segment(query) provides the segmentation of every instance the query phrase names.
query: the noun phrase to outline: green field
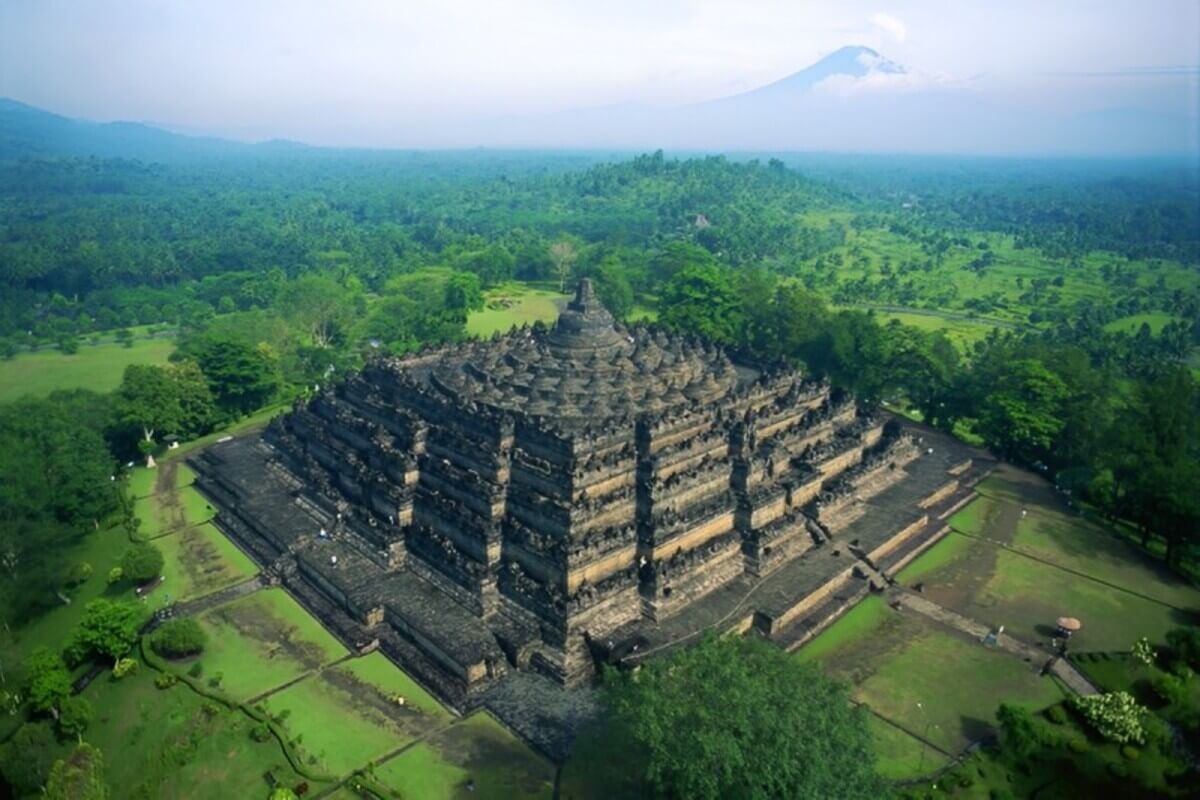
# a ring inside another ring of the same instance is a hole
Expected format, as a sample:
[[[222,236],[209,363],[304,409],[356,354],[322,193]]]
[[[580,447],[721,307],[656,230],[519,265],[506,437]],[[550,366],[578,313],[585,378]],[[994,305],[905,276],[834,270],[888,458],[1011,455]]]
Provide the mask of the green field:
[[[209,643],[199,661],[205,681],[221,675],[220,688],[240,701],[250,699],[346,655],[346,649],[283,590],[276,588],[261,591],[205,612],[197,618],[209,636]]]
[[[6,640],[7,664],[18,663],[33,647],[42,646],[57,650],[64,645],[69,633],[83,615],[84,607],[88,601],[103,596],[114,598],[122,596],[132,597],[132,591],[127,583],[109,587],[106,580],[109,569],[119,563],[123,553],[130,545],[127,534],[120,525],[115,525],[82,535],[69,552],[69,563],[86,563],[92,566],[92,574],[88,580],[68,594],[71,603],[59,605],[24,626],[3,631],[1,635]]]
[[[1057,616],[1072,615],[1082,619],[1085,628],[1073,638],[1072,647],[1091,650],[1125,650],[1141,635],[1160,642],[1166,631],[1188,622],[1200,607],[1200,589],[1186,583],[1113,531],[1068,510],[1048,484],[1032,475],[1006,466],[978,487],[982,495],[949,519],[953,532],[895,577],[906,586],[922,581],[931,600],[992,625],[1004,624],[1010,633],[1031,643],[1049,643]]]
[[[266,698],[262,704],[273,717],[283,716],[286,729],[304,753],[315,758],[320,768],[333,774],[344,775],[448,724],[452,718],[436,701],[379,652],[326,669]],[[403,696],[405,702],[402,706],[393,701],[396,696]]]
[[[129,471],[127,489],[129,496],[136,499],[178,489],[191,485],[196,477],[194,471],[184,463],[174,459],[160,459],[159,466],[151,470],[141,465]]]
[[[1158,334],[1166,324],[1180,320],[1180,318],[1164,313],[1142,313],[1121,318],[1104,325],[1105,330],[1111,332],[1137,333],[1143,324],[1147,324],[1153,334]]]
[[[987,318],[1025,326],[1034,310],[1044,313],[1070,309],[1080,302],[1109,303],[1125,294],[1153,287],[1160,281],[1168,289],[1196,289],[1198,276],[1188,265],[1163,259],[1127,260],[1099,250],[1074,260],[1049,256],[1037,248],[1020,248],[1011,235],[976,231],[965,234],[970,246],[956,243],[939,256],[932,256],[920,243],[887,226],[857,228],[850,224],[853,212],[813,211],[803,216],[804,225],[820,229],[837,223],[845,229],[845,242],[831,252],[841,262],[833,269],[818,269],[814,262],[799,265],[794,274],[809,278],[813,288],[837,301],[837,290],[866,279],[871,288],[843,300],[852,305],[868,304],[907,307],[913,312],[895,312],[906,324],[946,329],[952,339],[962,342],[987,331]],[[1152,311],[1111,323],[1111,330],[1135,330],[1146,320],[1156,332],[1170,318],[1165,313]],[[1105,274],[1106,267],[1133,275],[1131,285],[1117,288]],[[987,250],[993,254],[994,263],[979,272],[968,267]],[[979,322],[949,318],[946,313],[979,313]],[[1048,284],[1038,293],[1030,293],[1034,279],[1044,279]],[[1049,283],[1059,277],[1064,279],[1060,287]],[[931,312],[942,315],[917,319]]]
[[[98,711],[84,738],[105,753],[107,783],[119,789],[113,797],[157,799],[220,800],[231,797],[266,797],[269,790],[263,776],[272,770],[292,786],[304,780],[291,769],[277,741],[256,742],[249,736],[254,721],[242,713],[207,701],[182,683],[166,691],[154,688],[154,672],[143,663],[138,673],[118,681],[103,677],[94,682],[84,695]]]
[[[800,650],[796,657],[819,662],[831,676],[850,682],[853,697],[898,726],[928,739],[946,752],[955,753],[990,732],[999,698],[1041,708],[1062,698],[1061,692],[1049,678],[1040,678],[1034,668],[1019,659],[944,630],[922,618],[892,610],[878,596],[867,599],[868,610],[855,617],[848,614]],[[915,748],[900,746],[898,735],[889,733],[885,757],[891,774],[912,774],[918,767],[902,755],[921,751],[919,740]]]
[[[948,762],[947,756],[939,750],[929,746],[914,736],[873,715],[867,721],[876,757],[876,767],[880,775],[890,780],[903,780],[917,778],[938,769]]]
[[[211,593],[253,576],[258,570],[254,563],[209,522],[156,538],[154,543],[164,555],[163,582],[155,592],[156,597],[161,591],[167,593],[172,601],[185,601]]]
[[[378,780],[404,797],[425,800],[466,800],[473,798],[502,800],[540,798],[547,800],[553,796],[554,767],[532,751],[486,712],[478,712],[433,737],[410,748],[382,764],[375,772]]]
[[[512,328],[538,321],[551,322],[557,318],[560,304],[569,297],[554,291],[534,288],[518,284],[509,284],[489,291],[485,294],[485,309],[471,313],[468,318],[466,329],[469,336],[486,337],[498,332],[506,332]]]
[[[138,536],[143,539],[153,539],[169,533],[206,522],[212,518],[215,512],[205,498],[193,487],[188,485],[176,490],[172,486],[170,489],[137,499],[134,504],[134,514],[140,521]]]
[[[131,364],[164,364],[176,346],[172,338],[136,339],[129,348],[113,343],[81,346],[76,354],[67,355],[58,350],[48,350],[19,354],[12,359],[0,361],[0,402],[7,402],[25,395],[44,396],[58,389],[84,388],[105,393],[116,388],[121,380],[125,367]]]

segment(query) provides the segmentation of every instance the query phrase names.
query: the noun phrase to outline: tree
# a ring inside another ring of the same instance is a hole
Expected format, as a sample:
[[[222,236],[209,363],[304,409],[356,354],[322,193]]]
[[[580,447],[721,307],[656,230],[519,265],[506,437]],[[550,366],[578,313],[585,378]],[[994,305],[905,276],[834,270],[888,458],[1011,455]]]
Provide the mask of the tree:
[[[444,299],[445,308],[458,309],[467,312],[483,309],[484,303],[479,277],[469,272],[456,272],[451,275],[446,284]]]
[[[310,274],[286,284],[276,301],[277,305],[287,319],[307,332],[316,347],[328,347],[345,332],[354,316],[354,294],[328,275]]]
[[[618,319],[623,319],[632,311],[634,303],[634,293],[624,267],[616,258],[611,257],[604,260],[595,271],[594,276],[596,294],[607,309]]]
[[[46,782],[45,797],[49,800],[108,800],[110,794],[105,781],[105,766],[101,751],[86,743],[80,743],[66,759],[60,759],[53,764]]]
[[[139,446],[146,458],[146,467],[155,467],[153,452],[156,445],[155,436],[160,432],[175,433],[181,426],[183,417],[178,388],[168,368],[151,365],[132,364],[126,367],[121,384],[116,391],[116,412],[121,423],[140,430],[142,439]]]
[[[262,407],[277,390],[280,382],[279,358],[268,342],[251,342],[240,336],[211,332],[192,344],[193,354],[219,405],[229,411],[236,413],[247,413]]]
[[[57,744],[55,735],[48,721],[26,723],[21,726],[14,735],[0,746],[0,771],[18,796],[31,796],[40,793],[53,767]]]
[[[207,642],[207,636],[199,624],[192,618],[184,617],[170,620],[158,628],[151,638],[151,645],[156,652],[167,658],[180,658],[195,655],[202,652]]]
[[[90,703],[82,697],[73,696],[64,699],[61,704],[61,711],[58,721],[58,728],[61,735],[65,738],[79,738],[86,730],[95,715]]]
[[[570,275],[571,269],[578,255],[578,250],[573,242],[568,239],[560,239],[552,244],[549,249],[549,254],[554,264],[555,272],[560,282],[560,293],[565,291],[565,286]]]
[[[729,274],[717,265],[688,266],[676,274],[663,288],[660,298],[660,320],[667,326],[683,331],[698,334],[717,343],[733,343],[741,327],[742,319],[741,305]]]
[[[1041,362],[1034,359],[1022,359],[1008,364],[985,399],[980,419],[980,431],[990,443],[994,444],[1008,457],[1029,462],[1045,455],[1064,424],[1061,415],[1062,405],[1068,395],[1067,388],[1060,378]]]
[[[132,604],[99,598],[89,602],[85,607],[83,616],[76,628],[67,649],[68,657],[75,662],[80,662],[89,655],[103,656],[112,659],[114,663],[130,651],[137,638],[139,628],[144,618],[141,607]]]
[[[598,769],[616,786],[637,795],[701,798],[873,798],[885,790],[875,773],[865,710],[852,706],[845,688],[825,677],[817,666],[801,663],[758,638],[709,637],[698,645],[643,665],[637,673],[606,672],[601,698],[605,716],[600,726],[580,743],[583,762]]]
[[[72,687],[71,677],[60,654],[45,647],[38,647],[31,651],[25,662],[26,678],[26,687],[30,703],[34,709],[40,712],[48,712],[57,720],[60,715],[60,703],[71,695]]]
[[[1026,759],[1042,749],[1049,742],[1044,728],[1031,712],[1020,706],[1004,703],[999,706],[996,716],[1000,730],[1004,747],[1020,759]]]
[[[156,579],[161,575],[164,564],[164,558],[159,548],[149,543],[137,543],[126,549],[121,560],[122,576],[139,585],[147,583]]]

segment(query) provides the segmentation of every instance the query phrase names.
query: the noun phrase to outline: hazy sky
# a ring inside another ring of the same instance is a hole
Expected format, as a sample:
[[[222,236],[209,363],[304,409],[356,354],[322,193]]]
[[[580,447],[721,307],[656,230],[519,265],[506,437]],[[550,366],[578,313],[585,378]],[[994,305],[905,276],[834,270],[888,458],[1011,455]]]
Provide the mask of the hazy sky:
[[[941,2],[811,2],[807,0],[588,0],[581,2],[538,0],[326,0],[0,0],[0,94],[72,116],[148,121],[244,138],[286,137],[331,144],[387,144],[414,138],[397,132],[453,118],[534,113],[613,104],[679,104],[736,93],[788,75],[845,44],[864,44],[930,79],[974,85],[1024,104],[1085,109],[1135,107],[1194,116],[1200,63],[1200,0],[945,0]]]

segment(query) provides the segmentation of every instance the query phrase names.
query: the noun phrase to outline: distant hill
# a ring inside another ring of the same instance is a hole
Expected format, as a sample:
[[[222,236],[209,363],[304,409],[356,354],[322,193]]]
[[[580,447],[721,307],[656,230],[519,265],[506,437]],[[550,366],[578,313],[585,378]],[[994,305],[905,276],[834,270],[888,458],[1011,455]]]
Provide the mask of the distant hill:
[[[90,156],[132,158],[153,161],[171,161],[191,158],[266,154],[304,149],[306,145],[280,140],[258,144],[249,144],[216,138],[191,136],[170,132],[144,124],[124,121],[100,123],[69,118],[7,98],[0,98],[0,160],[5,161],[28,157]]]
[[[1107,155],[1196,154],[1200,141],[1196,118],[1135,108],[1097,109],[1077,114],[1027,108],[1000,97],[974,81],[956,81],[905,67],[868,47],[843,47],[804,69],[750,91],[695,104],[667,107],[627,104],[543,114],[469,120],[433,119],[408,129],[421,132],[418,146],[461,149],[656,150],[723,152],[822,152],[1095,156]],[[67,118],[12,100],[0,100],[0,161],[30,156],[116,156],[152,161],[171,161],[201,157],[263,157],[331,152],[285,140],[252,144],[180,134],[143,124],[127,122],[96,123]],[[396,141],[396,147],[412,146],[415,142]]]

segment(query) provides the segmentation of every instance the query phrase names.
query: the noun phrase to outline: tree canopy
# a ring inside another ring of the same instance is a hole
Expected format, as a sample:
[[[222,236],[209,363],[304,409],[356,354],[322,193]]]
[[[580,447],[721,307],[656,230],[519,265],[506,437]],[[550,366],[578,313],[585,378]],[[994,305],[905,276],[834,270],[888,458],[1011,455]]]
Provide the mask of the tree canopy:
[[[885,788],[875,771],[864,709],[852,705],[844,687],[824,676],[817,666],[802,663],[759,638],[712,637],[672,655],[649,661],[635,672],[606,674],[601,697],[606,714],[602,728],[581,742],[582,768],[631,795],[688,798],[875,798]]]

